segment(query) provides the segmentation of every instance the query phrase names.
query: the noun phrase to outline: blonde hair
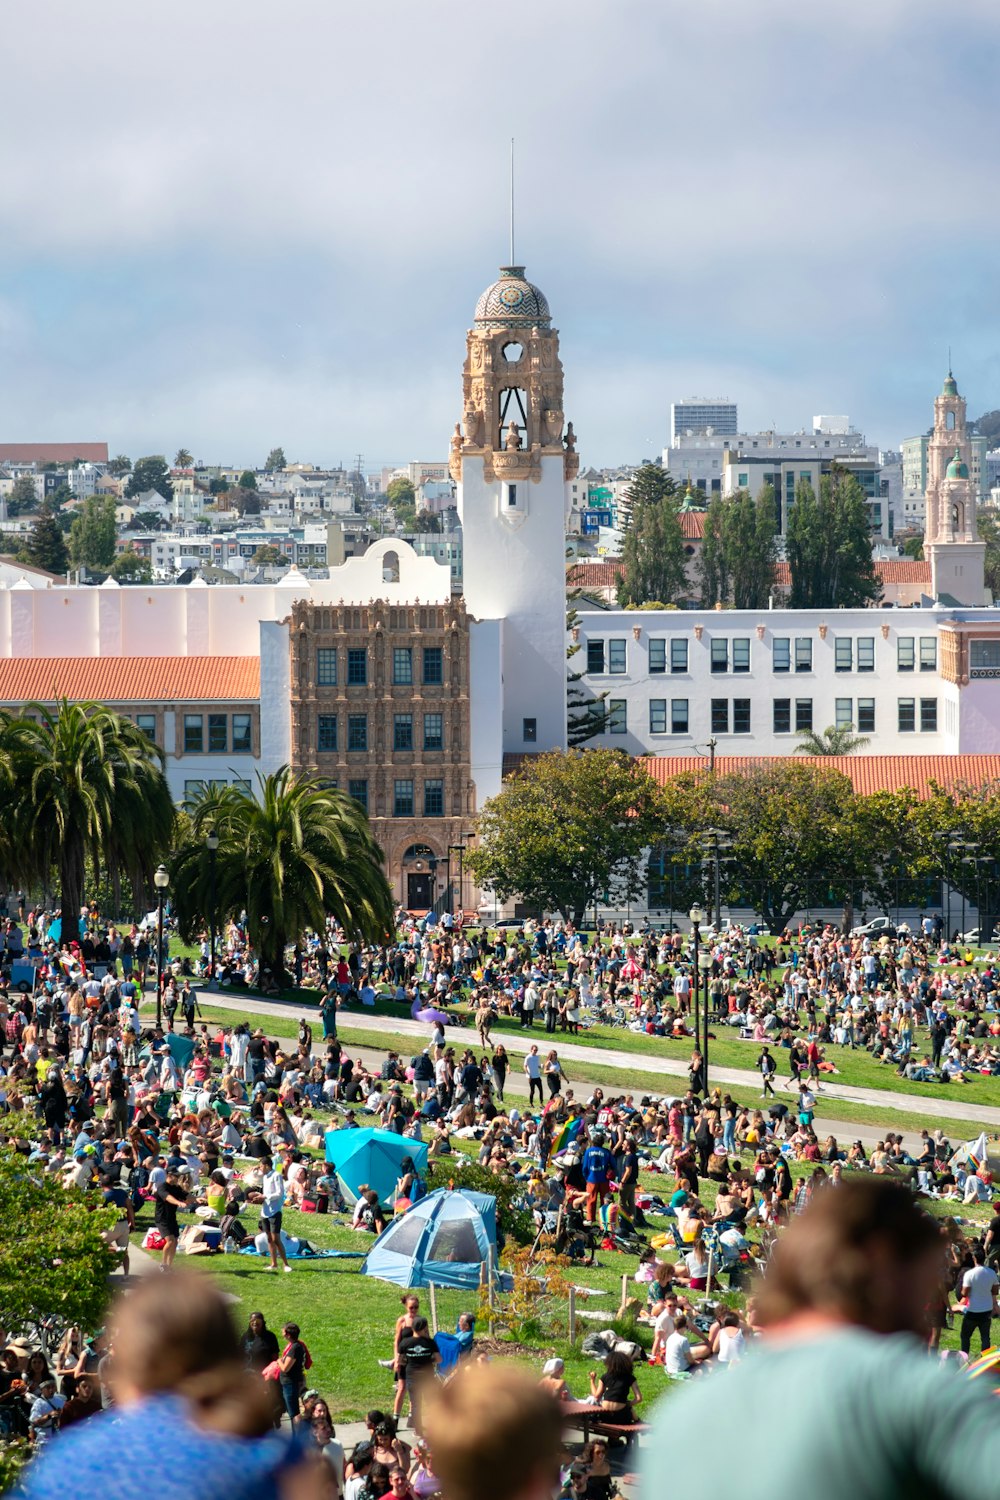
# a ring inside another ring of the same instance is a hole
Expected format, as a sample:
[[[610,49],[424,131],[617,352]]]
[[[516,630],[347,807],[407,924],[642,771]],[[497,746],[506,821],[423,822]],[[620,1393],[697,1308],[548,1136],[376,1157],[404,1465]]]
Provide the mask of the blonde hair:
[[[473,1364],[428,1396],[424,1425],[437,1473],[449,1500],[517,1500],[539,1477],[547,1484],[557,1482],[562,1439],[562,1423],[557,1400],[520,1371]]]
[[[274,1416],[274,1396],[267,1386],[245,1368],[237,1333],[222,1293],[206,1278],[192,1271],[171,1272],[168,1276],[149,1277],[117,1307],[113,1339],[112,1380],[136,1387],[143,1395],[161,1392],[179,1395],[190,1404],[195,1422],[204,1428],[242,1437],[260,1436],[270,1430]]]

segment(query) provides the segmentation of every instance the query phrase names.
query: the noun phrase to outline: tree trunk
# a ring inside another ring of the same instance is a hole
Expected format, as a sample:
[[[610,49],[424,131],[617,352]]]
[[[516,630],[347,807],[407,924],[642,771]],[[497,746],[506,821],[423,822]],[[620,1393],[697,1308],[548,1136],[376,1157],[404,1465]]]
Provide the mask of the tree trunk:
[[[74,837],[63,845],[60,858],[60,894],[64,942],[68,933],[71,938],[76,938],[78,921],[83,900],[85,862],[82,844]]]

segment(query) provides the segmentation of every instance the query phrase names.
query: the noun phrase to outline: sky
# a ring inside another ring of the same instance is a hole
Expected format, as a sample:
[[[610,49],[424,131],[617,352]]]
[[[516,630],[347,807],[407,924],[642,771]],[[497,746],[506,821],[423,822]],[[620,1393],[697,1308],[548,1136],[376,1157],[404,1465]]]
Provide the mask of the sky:
[[[292,461],[381,465],[443,457],[460,410],[464,341],[478,295],[508,259],[508,151],[516,137],[516,258],[547,295],[561,338],[568,413],[586,464],[634,463],[668,442],[670,401],[701,393],[737,399],[743,429],[808,427],[815,413],[847,413],[872,441],[888,447],[928,427],[949,353],[971,416],[1000,405],[1000,202],[995,183],[1000,12],[995,0],[686,0],[548,0],[514,9],[452,0],[169,0],[5,0],[0,25],[5,61],[0,156],[0,441],[108,440],[113,453],[174,452],[183,445],[204,462],[259,464],[277,443]]]

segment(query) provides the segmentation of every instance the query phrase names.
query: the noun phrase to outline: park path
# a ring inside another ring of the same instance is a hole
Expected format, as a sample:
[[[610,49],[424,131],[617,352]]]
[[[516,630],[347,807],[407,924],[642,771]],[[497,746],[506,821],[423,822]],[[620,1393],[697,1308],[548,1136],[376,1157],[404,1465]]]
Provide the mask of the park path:
[[[817,1095],[819,1111],[815,1126],[824,1133],[847,1134],[846,1125],[857,1139],[870,1132],[873,1142],[885,1132],[842,1120],[828,1121],[821,1119],[823,1098],[901,1113],[930,1114],[964,1123],[972,1122],[994,1133],[1000,1131],[1000,1109],[966,1102],[957,1086],[957,1097],[922,1096],[825,1082]],[[535,1041],[541,1050],[554,1045],[563,1063],[596,1063],[622,1072],[622,1088],[629,1088],[629,1074],[642,1073],[686,1080],[688,1069],[683,1061],[654,1054],[639,1054],[587,1047],[566,1040],[561,1033],[550,1037],[542,1027],[531,1030],[497,1033],[509,1054],[524,1056]],[[346,1029],[387,1033],[427,1041],[429,1026],[406,1017],[368,1015],[352,1009],[338,1011],[338,1022]],[[302,1013],[293,1003],[269,1001],[223,991],[210,995],[200,992],[207,1003],[247,1015],[297,1017]],[[748,1087],[759,1091],[760,1077],[757,1071],[709,1066],[712,1085]],[[455,1031],[455,1040],[461,1040],[462,1031]],[[474,1040],[473,1028],[464,1033]],[[514,1069],[511,1082],[519,1075]],[[793,1097],[785,1090],[785,1099]]]

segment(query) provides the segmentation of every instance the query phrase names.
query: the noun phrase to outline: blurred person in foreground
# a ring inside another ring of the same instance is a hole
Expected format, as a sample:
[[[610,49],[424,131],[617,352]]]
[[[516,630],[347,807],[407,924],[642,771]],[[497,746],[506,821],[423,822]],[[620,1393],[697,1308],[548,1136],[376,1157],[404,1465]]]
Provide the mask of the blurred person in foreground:
[[[558,1402],[521,1371],[497,1366],[472,1364],[461,1367],[452,1380],[428,1393],[424,1426],[440,1487],[448,1500],[552,1500],[559,1487],[563,1427]]]
[[[944,1243],[940,1227],[905,1188],[883,1178],[856,1179],[816,1197],[779,1239],[756,1305],[763,1334],[744,1360],[724,1374],[700,1376],[666,1400],[654,1417],[652,1439],[643,1456],[642,1500],[693,1492],[703,1482],[705,1459],[717,1437],[720,1408],[725,1414],[727,1444],[740,1455],[740,1500],[874,1500],[913,1500],[927,1496],[990,1500],[997,1495],[1000,1470],[1000,1404],[925,1351],[928,1327],[943,1270]],[[762,1391],[790,1403],[777,1447],[772,1422],[761,1419]]]
[[[109,1375],[115,1406],[56,1437],[27,1469],[19,1493],[26,1500],[64,1500],[73,1495],[102,1494],[113,1500],[271,1500],[319,1500],[324,1493],[317,1456],[308,1456],[298,1441],[273,1432],[274,1394],[245,1364],[240,1341],[223,1297],[208,1278],[193,1272],[175,1272],[147,1279],[117,1305]]]

